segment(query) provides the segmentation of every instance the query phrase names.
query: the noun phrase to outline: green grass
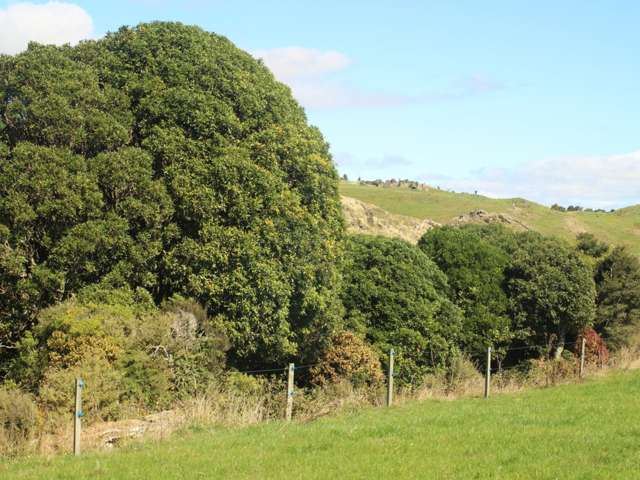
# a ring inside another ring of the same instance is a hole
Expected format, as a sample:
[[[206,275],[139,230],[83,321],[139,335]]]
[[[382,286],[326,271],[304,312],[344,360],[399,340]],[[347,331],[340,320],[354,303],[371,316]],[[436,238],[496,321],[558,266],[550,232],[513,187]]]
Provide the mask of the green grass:
[[[494,199],[478,195],[441,191],[436,189],[424,191],[412,190],[408,188],[385,188],[359,184],[355,182],[340,182],[340,194],[375,205],[391,213],[400,214],[422,219],[430,219],[440,223],[447,223],[457,216],[479,208],[492,213],[504,213],[522,222],[531,228],[546,235],[553,235],[573,241],[576,234],[582,231],[592,232],[599,239],[615,245],[627,245],[635,253],[640,255],[640,206],[624,208],[612,213],[578,212],[558,212],[536,203],[521,199]]]
[[[640,477],[640,372],[624,372],[586,383],[498,396],[488,400],[478,399],[415,402],[390,409],[376,408],[305,424],[274,423],[250,428],[191,432],[161,443],[138,444],[113,453],[91,453],[77,459],[69,456],[52,459],[24,459],[0,464],[0,479],[185,479],[208,478],[275,479],[349,479],[354,478],[433,479],[636,479]]]

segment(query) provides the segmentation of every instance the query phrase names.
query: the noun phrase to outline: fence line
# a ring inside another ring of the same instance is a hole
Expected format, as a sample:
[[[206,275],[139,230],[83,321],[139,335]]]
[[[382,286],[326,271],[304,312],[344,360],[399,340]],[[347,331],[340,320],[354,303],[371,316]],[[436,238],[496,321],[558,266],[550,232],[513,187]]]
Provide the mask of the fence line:
[[[490,345],[487,349],[485,381],[484,398],[488,398],[489,394],[492,370],[492,348]],[[579,366],[579,378],[582,379],[584,375],[585,351],[586,342],[584,337],[579,341],[563,343],[563,346],[581,344]],[[519,347],[515,347],[511,350],[520,350],[526,348],[548,348],[548,344],[543,347],[537,346]],[[514,369],[518,369],[517,365],[508,369],[499,368],[497,371],[500,373]]]
[[[550,347],[550,345],[528,345],[530,346],[510,347],[504,350],[501,350],[500,347],[495,347],[495,351],[498,351],[507,353],[513,351],[520,351],[534,349],[538,348],[541,349],[545,349]],[[579,341],[575,341],[573,342],[567,342],[563,343],[563,347],[565,347],[579,344]]]
[[[238,371],[234,373],[253,374],[278,373],[287,374],[285,420],[291,421],[293,413],[293,401],[295,393],[294,375],[296,370],[312,368],[322,363],[316,363],[297,366],[293,363],[289,363],[287,367]],[[80,455],[81,420],[84,415],[82,411],[82,391],[86,388],[85,383],[78,377],[75,382],[74,436],[73,451],[75,455]],[[521,369],[517,366],[497,369],[492,369],[492,352],[496,352],[489,346],[486,353],[484,398],[489,398],[491,383],[491,374],[497,372],[501,373]],[[394,378],[397,374],[394,369],[395,351],[392,347],[389,352],[389,358],[387,374],[387,399],[386,404],[389,408],[393,404],[394,388]],[[584,378],[585,352],[585,338],[580,341],[564,343],[564,346],[581,344],[578,376],[580,379]],[[514,347],[500,352],[519,351],[537,348],[548,348],[550,345],[530,345],[532,346]]]

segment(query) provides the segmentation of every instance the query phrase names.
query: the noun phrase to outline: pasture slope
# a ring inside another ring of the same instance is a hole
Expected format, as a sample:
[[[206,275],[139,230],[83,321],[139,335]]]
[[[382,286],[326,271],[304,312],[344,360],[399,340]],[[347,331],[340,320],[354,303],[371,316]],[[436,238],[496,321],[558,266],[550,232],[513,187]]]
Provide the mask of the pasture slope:
[[[640,255],[640,206],[630,206],[611,213],[581,212],[560,212],[524,199],[495,199],[473,194],[449,192],[435,189],[421,190],[412,190],[406,187],[378,187],[351,182],[341,181],[340,186],[341,195],[374,205],[392,214],[402,215],[422,220],[428,219],[443,224],[449,223],[456,217],[480,209],[493,213],[506,215],[545,235],[554,235],[573,242],[577,233],[584,232],[592,233],[599,239],[615,245],[627,245],[635,254]]]
[[[190,431],[165,442],[135,444],[112,453],[89,453],[80,458],[23,459],[0,464],[1,479],[195,479],[200,478],[229,479],[495,479],[637,479],[640,475],[640,372],[636,370],[616,373],[579,384],[501,395],[487,399],[473,398],[451,401],[412,402],[389,409],[372,408],[304,424],[276,422],[248,428]]]

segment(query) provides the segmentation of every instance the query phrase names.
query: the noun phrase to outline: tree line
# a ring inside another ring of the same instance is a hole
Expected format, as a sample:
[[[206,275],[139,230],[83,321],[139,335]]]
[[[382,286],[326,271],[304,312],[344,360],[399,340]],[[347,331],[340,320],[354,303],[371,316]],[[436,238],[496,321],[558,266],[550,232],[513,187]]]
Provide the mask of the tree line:
[[[92,401],[103,418],[116,418],[128,404],[161,409],[182,397],[197,394],[237,370],[278,368],[289,362],[319,364],[299,381],[314,386],[342,378],[355,382],[377,382],[389,348],[397,349],[399,382],[418,386],[427,374],[446,370],[461,355],[477,360],[491,344],[505,364],[520,364],[529,358],[564,356],[566,345],[592,327],[613,349],[626,345],[638,331],[640,274],[638,260],[622,248],[611,249],[588,235],[578,239],[578,247],[531,232],[515,233],[498,226],[443,227],[427,231],[416,247],[400,240],[346,234],[340,207],[337,175],[327,144],[316,127],[308,125],[304,111],[262,63],[236,47],[226,38],[181,24],[160,22],[123,28],[100,39],[62,47],[31,44],[25,53],[0,57],[0,376],[5,388],[19,388],[34,395],[49,412],[65,412],[73,377],[81,373],[95,386]],[[515,356],[508,351],[512,346],[536,347]]]

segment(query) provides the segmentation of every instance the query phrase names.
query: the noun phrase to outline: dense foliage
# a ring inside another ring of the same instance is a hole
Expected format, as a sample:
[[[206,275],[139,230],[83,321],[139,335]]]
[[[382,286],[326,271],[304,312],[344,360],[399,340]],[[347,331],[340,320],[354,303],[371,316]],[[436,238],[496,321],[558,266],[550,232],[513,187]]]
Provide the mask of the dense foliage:
[[[157,305],[175,293],[194,298],[206,307],[209,318],[224,325],[233,347],[229,357],[236,365],[265,364],[317,355],[339,318],[337,295],[343,229],[337,193],[337,176],[326,143],[317,129],[307,125],[305,114],[285,86],[275,81],[266,67],[223,37],[176,23],[152,23],[126,28],[73,48],[33,45],[17,56],[0,56],[0,346],[0,360],[9,358],[12,348],[33,325],[38,311],[94,284],[148,290]]]
[[[38,393],[39,399],[51,415],[67,413],[75,377],[82,377],[91,388],[87,390],[86,411],[90,418],[96,417],[106,419],[118,417],[124,408],[156,409],[167,408],[174,399],[202,392],[223,369],[228,345],[221,326],[216,330],[202,308],[194,302],[178,297],[173,298],[158,309],[147,295],[119,289],[105,295],[104,291],[92,292],[45,309],[39,314],[37,324],[18,344],[18,355],[11,363],[9,375],[15,382]]]
[[[526,232],[518,235],[519,248],[512,256],[506,272],[507,282],[507,290],[511,303],[511,314],[518,328],[525,332],[527,344],[542,346],[556,356],[561,354],[568,339],[575,338],[585,328],[592,324],[595,316],[595,288],[591,269],[580,257],[577,252],[563,242],[554,238],[546,237],[533,232]]]
[[[504,289],[505,271],[509,258],[502,249],[486,240],[475,229],[446,227],[429,230],[421,239],[418,245],[439,267],[446,274],[450,289],[449,294],[454,302],[459,306],[464,315],[464,327],[462,337],[464,349],[476,358],[481,358],[489,345],[497,346],[507,344],[512,339],[511,321],[508,315],[509,303]]]
[[[598,265],[595,277],[597,288],[597,314],[595,328],[604,338],[611,347],[616,348],[629,345],[632,340],[637,340],[637,336],[640,329],[640,260],[622,247],[617,247]]]
[[[517,357],[545,354],[560,355],[567,341],[574,341],[584,328],[592,325],[595,314],[595,289],[590,266],[577,252],[564,242],[532,232],[514,232],[497,225],[470,225],[459,228],[443,227],[427,232],[418,244],[441,268],[448,277],[452,298],[465,312],[464,346],[471,355],[478,355],[481,347],[491,345],[501,358],[511,345],[523,350]]]
[[[609,249],[609,245],[597,239],[593,234],[582,232],[576,236],[577,244],[576,248],[584,254],[594,258],[598,258],[601,257],[607,253]]]
[[[401,240],[364,236],[353,236],[348,243],[342,299],[345,309],[345,322],[348,327],[363,332],[385,361],[391,347],[397,352],[399,378],[403,381],[418,383],[424,374],[445,366],[458,351],[459,338],[462,332],[462,313],[446,296],[448,288],[446,277],[430,259],[417,248]]]

